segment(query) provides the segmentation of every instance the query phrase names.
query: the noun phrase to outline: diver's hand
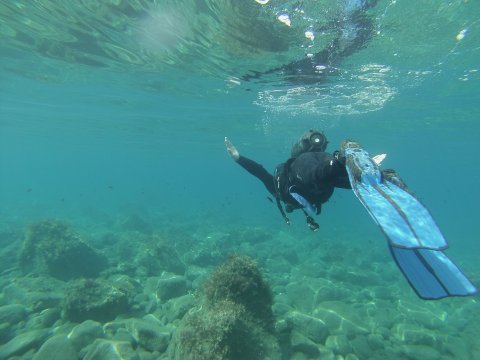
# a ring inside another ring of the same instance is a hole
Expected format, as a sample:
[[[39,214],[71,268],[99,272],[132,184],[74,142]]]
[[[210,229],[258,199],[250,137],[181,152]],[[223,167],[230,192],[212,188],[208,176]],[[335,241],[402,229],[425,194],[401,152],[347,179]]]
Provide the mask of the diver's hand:
[[[225,140],[224,140],[227,151],[234,161],[238,161],[240,155],[238,151],[234,145],[229,141],[227,137],[225,137]]]
[[[345,166],[346,158],[343,152],[343,151],[336,150],[335,152],[334,150],[333,156],[336,161],[342,165]]]

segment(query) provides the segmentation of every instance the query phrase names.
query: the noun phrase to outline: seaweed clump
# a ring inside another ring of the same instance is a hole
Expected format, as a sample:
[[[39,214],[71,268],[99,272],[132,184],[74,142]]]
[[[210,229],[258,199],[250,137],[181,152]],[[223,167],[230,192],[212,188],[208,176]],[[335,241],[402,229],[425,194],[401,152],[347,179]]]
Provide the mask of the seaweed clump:
[[[72,282],[66,290],[63,309],[65,318],[71,321],[80,322],[87,320],[95,320],[101,322],[105,322],[113,320],[117,316],[128,312],[133,301],[134,288],[132,284],[128,283],[114,284],[105,280],[81,279]]]
[[[212,274],[202,288],[205,302],[212,307],[223,301],[228,301],[243,306],[245,310],[261,323],[265,328],[272,329],[274,319],[271,307],[273,304],[273,294],[269,284],[265,281],[254,260],[246,256],[232,256],[228,261],[218,267]]]
[[[214,271],[202,288],[197,304],[183,319],[179,327],[169,350],[172,359],[211,360],[272,359],[279,358],[278,342],[273,335],[274,317],[271,308],[273,301],[273,295],[270,287],[263,277],[256,264],[251,258],[244,256],[233,256]]]
[[[45,220],[31,224],[27,229],[21,252],[19,257],[20,267],[24,273],[46,273],[49,275],[61,280],[67,280],[80,277],[92,277],[96,275],[106,267],[107,263],[106,257],[102,255],[85,242],[64,222],[57,220]]]

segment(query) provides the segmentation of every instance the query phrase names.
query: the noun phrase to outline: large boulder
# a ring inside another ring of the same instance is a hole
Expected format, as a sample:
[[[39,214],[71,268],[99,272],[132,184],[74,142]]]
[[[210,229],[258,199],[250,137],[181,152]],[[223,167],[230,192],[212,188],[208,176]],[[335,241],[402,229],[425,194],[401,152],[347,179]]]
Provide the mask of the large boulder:
[[[25,237],[19,259],[21,269],[25,274],[34,273],[47,274],[61,280],[68,280],[73,278],[86,277],[94,277],[107,266],[107,259],[89,245],[64,222],[56,220],[45,220],[31,224],[26,231]]]
[[[274,319],[272,310],[273,300],[273,293],[270,286],[264,279],[254,260],[245,256],[233,256],[217,268],[206,282],[203,288],[203,297],[207,305],[213,306],[222,301],[229,301],[241,305],[261,323],[265,328],[272,329],[274,324]]]
[[[43,344],[33,358],[33,360],[78,360],[79,357],[73,345],[66,335],[57,335],[52,337],[45,342]]]
[[[102,280],[83,279],[75,281],[66,289],[64,307],[64,315],[69,321],[80,322],[87,320],[93,320],[101,322],[105,322],[113,320],[118,315],[128,312],[133,301],[134,288],[128,283],[115,283]]]
[[[133,347],[128,341],[115,341],[103,339],[97,339],[90,348],[83,359],[86,360],[140,360],[140,358]]]
[[[183,318],[169,346],[168,353],[170,359],[180,360],[206,360],[275,359],[280,358],[279,346],[273,332],[273,315],[271,307],[273,302],[272,292],[253,260],[247,257],[235,256],[216,269],[206,282],[196,305]]]
[[[25,332],[18,335],[6,343],[1,345],[0,346],[0,359],[9,359],[15,356],[19,356],[27,352],[38,348],[43,342],[48,335],[48,329],[42,329],[40,330],[34,330]]]

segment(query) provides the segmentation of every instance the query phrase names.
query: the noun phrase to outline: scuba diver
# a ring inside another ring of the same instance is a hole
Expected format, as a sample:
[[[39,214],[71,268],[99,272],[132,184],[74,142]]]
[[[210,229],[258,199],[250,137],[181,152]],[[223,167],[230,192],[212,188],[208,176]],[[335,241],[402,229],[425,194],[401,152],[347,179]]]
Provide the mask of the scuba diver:
[[[312,231],[316,231],[319,227],[311,215],[320,215],[322,204],[328,201],[336,188],[351,189],[347,171],[345,167],[345,158],[341,156],[338,150],[332,154],[325,152],[328,142],[326,136],[320,131],[311,129],[305,133],[292,149],[290,158],[285,162],[280,164],[275,168],[274,175],[270,174],[263,166],[248,158],[241,155],[233,144],[225,137],[225,144],[229,155],[242,167],[261,181],[269,192],[276,200],[277,205],[286,223],[291,223],[284,211],[290,214],[293,210],[301,209],[307,218],[307,224]],[[285,211],[282,206],[282,201],[285,205]]]
[[[380,170],[379,165],[387,155],[383,154],[372,157],[363,149],[359,143],[352,140],[343,140],[340,150],[332,154],[325,152],[328,142],[324,134],[317,130],[308,130],[292,148],[291,157],[285,162],[277,166],[273,176],[263,166],[241,155],[233,144],[225,137],[225,143],[228,154],[243,168],[262,181],[266,188],[275,198],[279,209],[288,225],[289,221],[285,213],[301,208],[307,218],[307,225],[314,231],[320,227],[309,214],[320,215],[322,204],[328,201],[335,188],[351,189],[373,219],[387,239],[387,244],[393,259],[412,288],[421,299],[439,299],[452,296],[468,296],[477,294],[478,290],[474,285],[444,252],[448,245],[440,230],[428,211],[409,189],[394,170]],[[285,205],[285,212],[282,206],[282,201]]]
[[[383,154],[372,157],[354,140],[343,140],[340,149],[331,154],[326,152],[328,141],[324,134],[317,130],[308,130],[292,148],[291,157],[285,162],[277,166],[273,176],[263,166],[241,155],[232,143],[225,137],[225,144],[229,155],[242,167],[260,180],[275,198],[279,209],[287,224],[291,222],[284,213],[300,208],[307,218],[307,224],[313,232],[320,227],[309,214],[316,215],[320,214],[322,204],[328,201],[335,188],[351,189],[386,237],[389,250],[396,264],[412,288],[420,298],[431,300],[454,296],[468,296],[477,294],[478,290],[475,286],[444,252],[448,244],[429,212],[408,188],[398,174],[393,170],[381,170],[377,168],[387,155]],[[285,205],[285,212],[282,206],[282,201]]]

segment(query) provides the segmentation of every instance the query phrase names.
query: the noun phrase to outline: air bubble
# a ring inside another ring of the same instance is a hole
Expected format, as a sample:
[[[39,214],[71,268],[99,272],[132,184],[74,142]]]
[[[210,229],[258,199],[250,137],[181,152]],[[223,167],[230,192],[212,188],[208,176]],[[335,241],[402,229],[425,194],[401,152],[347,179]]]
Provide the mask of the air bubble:
[[[291,21],[288,15],[286,14],[282,14],[278,16],[278,20],[288,26],[291,26]]]
[[[304,33],[306,38],[312,41],[315,39],[315,36],[313,32],[311,31],[305,31],[305,33]]]
[[[467,29],[465,29],[461,30],[456,36],[456,40],[458,41],[461,41],[465,36],[467,32]]]

